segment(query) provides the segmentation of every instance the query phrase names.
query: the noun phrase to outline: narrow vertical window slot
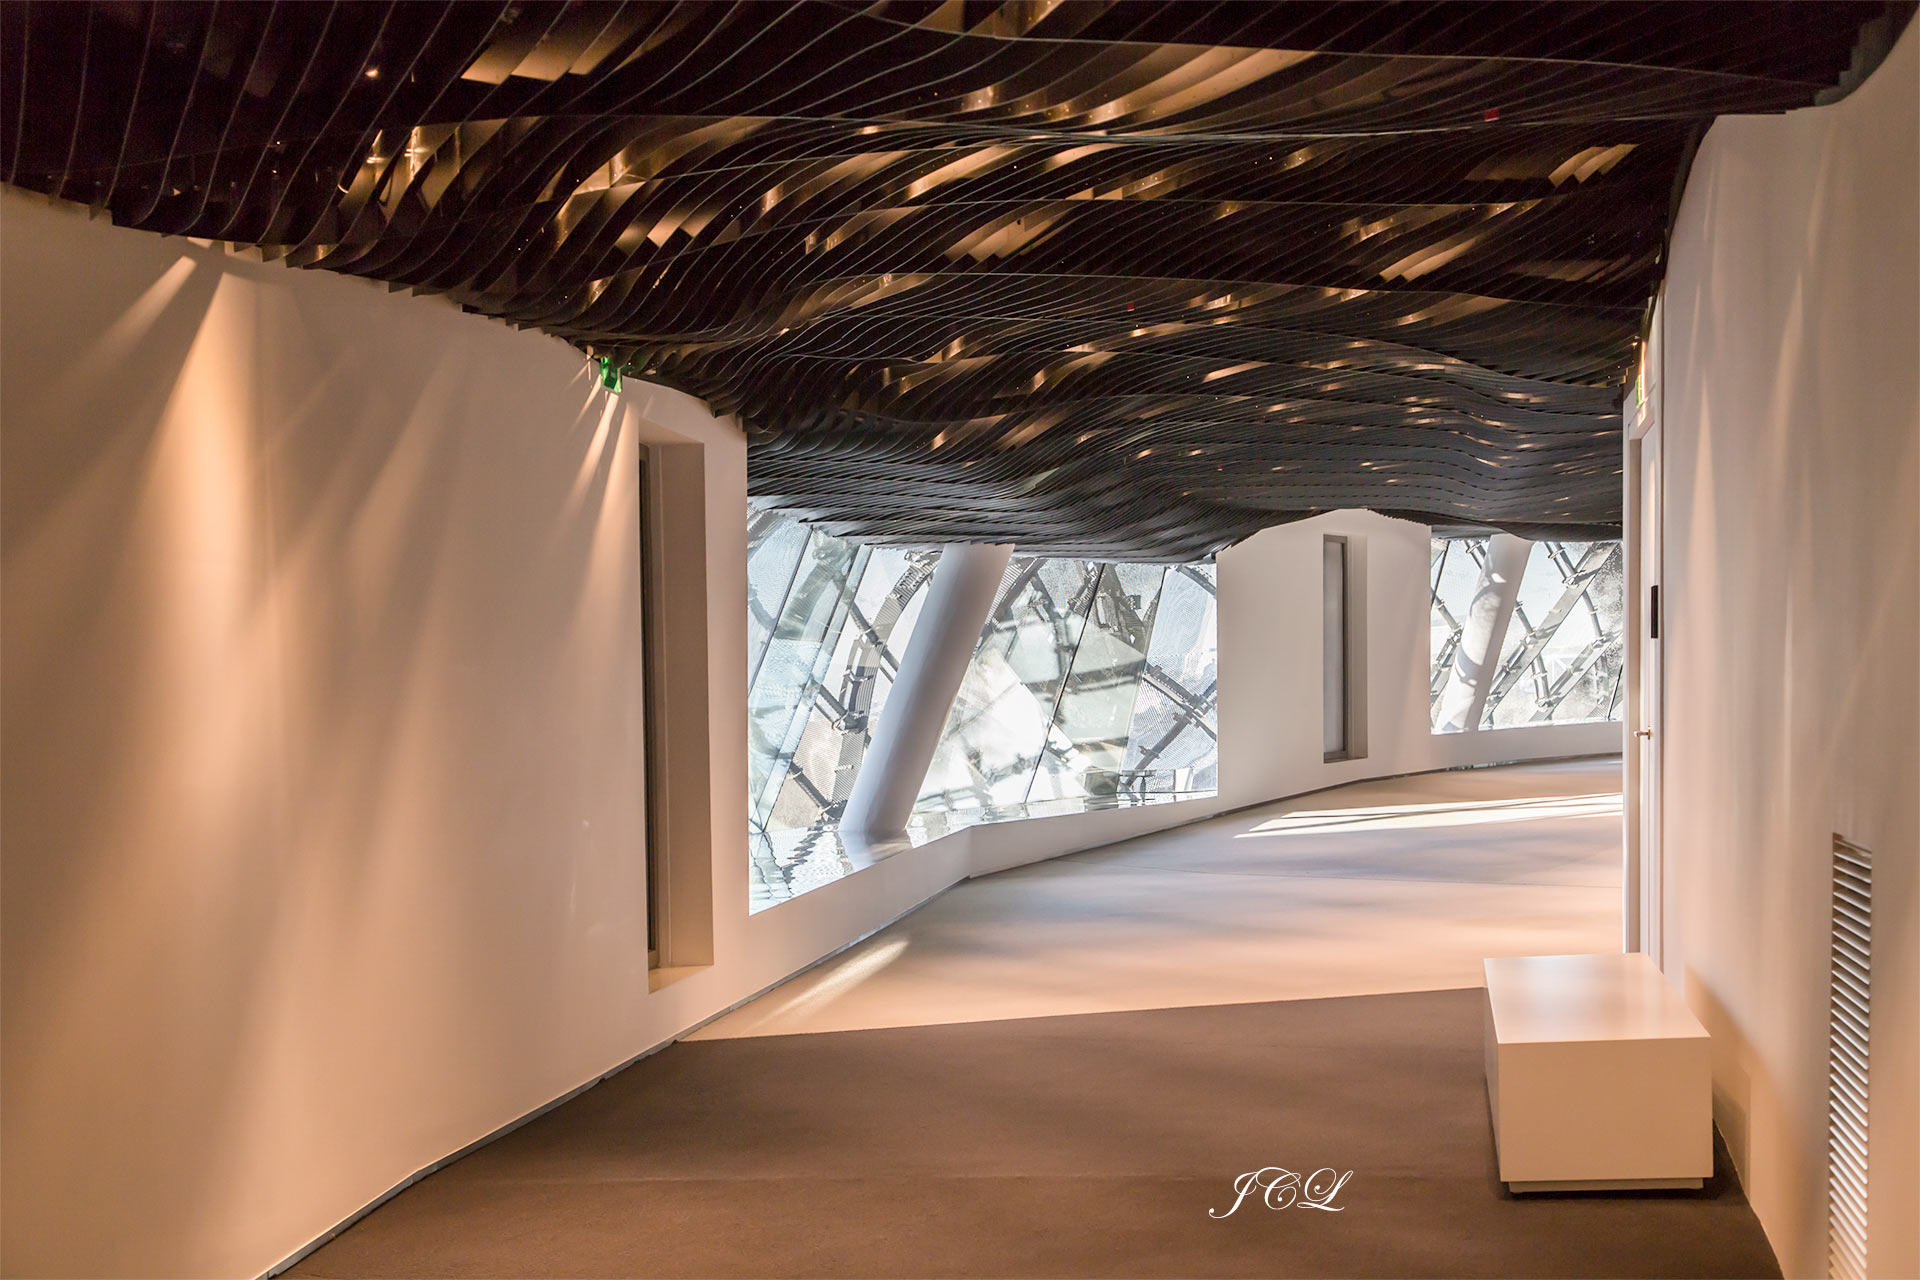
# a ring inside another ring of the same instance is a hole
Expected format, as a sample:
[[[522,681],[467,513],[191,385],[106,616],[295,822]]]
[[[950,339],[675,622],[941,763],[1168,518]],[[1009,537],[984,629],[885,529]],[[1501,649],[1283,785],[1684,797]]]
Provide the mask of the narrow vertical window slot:
[[[1331,762],[1350,758],[1349,711],[1351,704],[1349,688],[1348,544],[1346,538],[1330,536],[1323,541],[1323,742],[1324,760]]]

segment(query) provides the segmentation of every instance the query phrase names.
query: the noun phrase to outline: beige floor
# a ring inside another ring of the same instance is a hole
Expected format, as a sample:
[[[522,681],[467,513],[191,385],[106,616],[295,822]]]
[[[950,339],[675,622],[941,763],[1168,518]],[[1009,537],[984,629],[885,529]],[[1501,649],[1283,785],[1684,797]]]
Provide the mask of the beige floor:
[[[905,919],[689,1037],[714,1039],[1479,986],[1484,956],[1616,951],[1620,942],[1621,824],[1619,761],[1615,758],[1451,772],[1356,784],[962,883]]]

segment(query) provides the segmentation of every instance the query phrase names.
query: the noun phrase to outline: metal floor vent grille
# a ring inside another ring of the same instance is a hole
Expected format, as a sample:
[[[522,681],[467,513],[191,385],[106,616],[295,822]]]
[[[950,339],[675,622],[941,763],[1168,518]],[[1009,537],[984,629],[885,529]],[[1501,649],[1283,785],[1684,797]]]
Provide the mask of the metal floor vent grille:
[[[1839,1280],[1855,1280],[1866,1275],[1871,924],[1871,852],[1835,835],[1833,841],[1829,1064],[1829,1106],[1828,1275]]]

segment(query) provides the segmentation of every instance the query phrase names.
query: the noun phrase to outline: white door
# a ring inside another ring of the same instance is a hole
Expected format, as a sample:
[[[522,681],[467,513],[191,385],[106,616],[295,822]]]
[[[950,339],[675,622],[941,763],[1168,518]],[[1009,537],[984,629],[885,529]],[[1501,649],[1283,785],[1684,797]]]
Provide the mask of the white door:
[[[1660,424],[1656,415],[1635,444],[1638,490],[1639,627],[1635,643],[1639,649],[1639,704],[1635,718],[1637,728],[1631,749],[1638,751],[1639,804],[1639,845],[1638,904],[1640,948],[1659,965],[1663,957],[1661,815],[1661,757],[1664,735],[1661,648],[1667,601],[1661,600],[1661,487]]]

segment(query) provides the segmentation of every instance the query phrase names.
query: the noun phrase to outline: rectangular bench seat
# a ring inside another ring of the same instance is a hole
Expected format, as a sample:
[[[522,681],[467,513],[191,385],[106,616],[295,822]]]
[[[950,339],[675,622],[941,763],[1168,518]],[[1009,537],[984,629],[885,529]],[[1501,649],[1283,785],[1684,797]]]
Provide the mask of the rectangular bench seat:
[[[1709,1035],[1646,955],[1637,953],[1499,958],[1484,961],[1487,991],[1485,1042],[1487,1082],[1501,1179],[1515,1192],[1699,1187],[1713,1168]]]

